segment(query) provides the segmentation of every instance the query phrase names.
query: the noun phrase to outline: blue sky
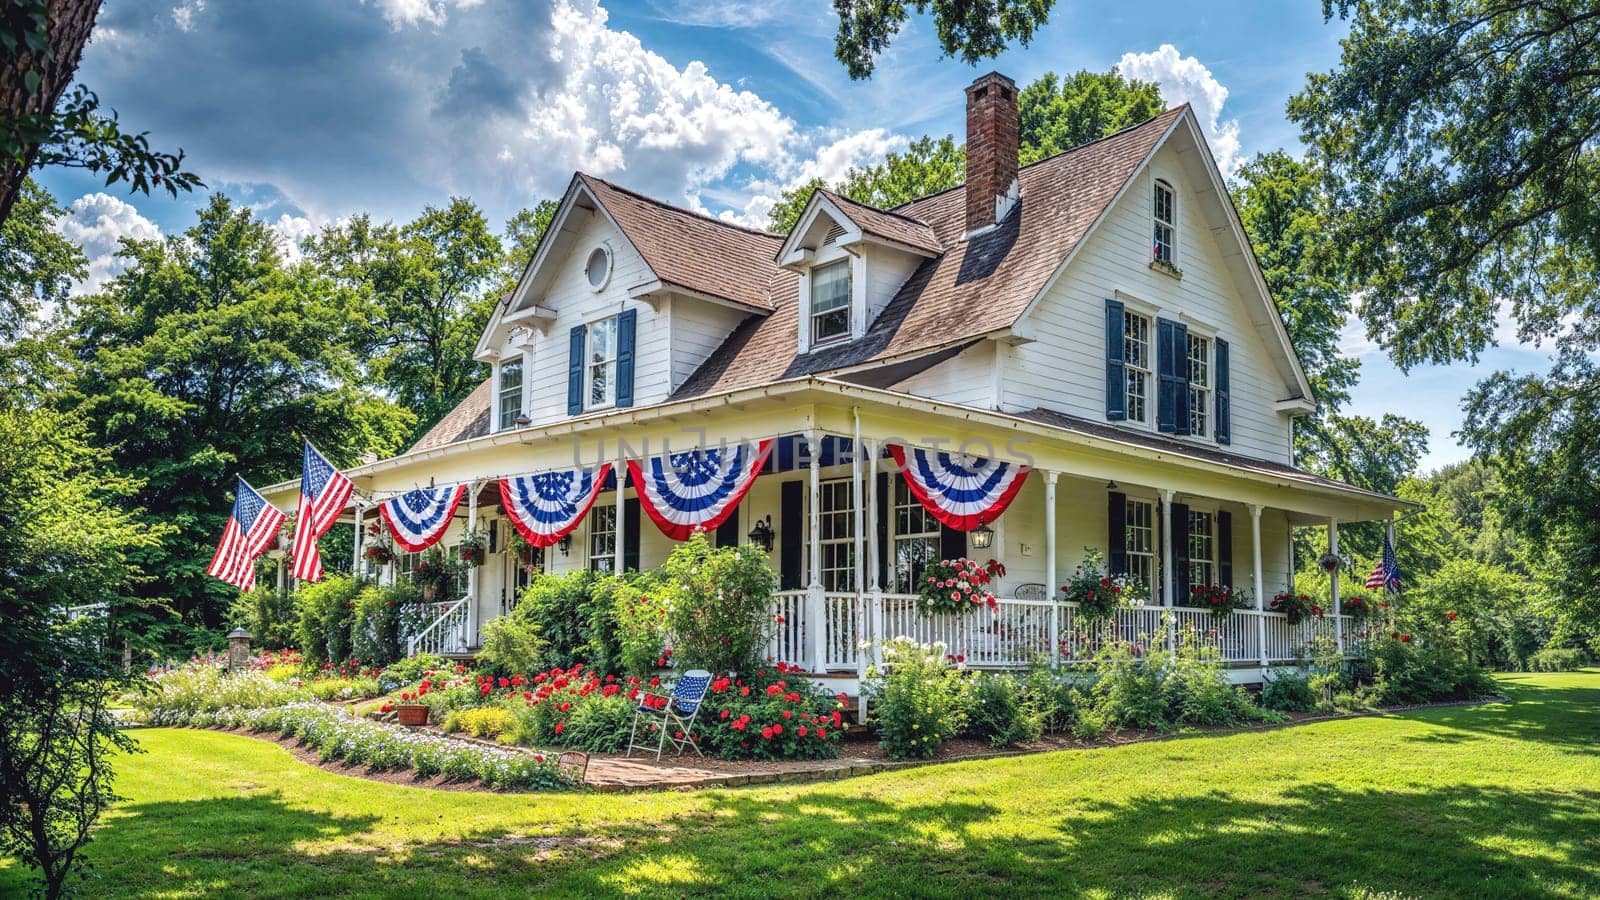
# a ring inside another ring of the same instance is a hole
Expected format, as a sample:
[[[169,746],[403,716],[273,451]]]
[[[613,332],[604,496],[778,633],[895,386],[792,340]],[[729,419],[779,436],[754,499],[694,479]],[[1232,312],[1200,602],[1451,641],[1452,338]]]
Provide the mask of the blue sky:
[[[291,254],[295,239],[354,212],[403,221],[453,195],[471,196],[496,223],[542,198],[558,196],[578,167],[674,202],[759,224],[779,190],[815,175],[834,178],[919,136],[962,131],[962,88],[979,72],[997,68],[1024,84],[1047,71],[1103,70],[1121,63],[1126,73],[1159,82],[1169,102],[1193,102],[1225,167],[1279,146],[1297,149],[1296,130],[1282,112],[1307,73],[1333,67],[1343,26],[1322,22],[1318,0],[1271,3],[1061,2],[1036,40],[976,69],[939,56],[928,21],[915,19],[885,56],[871,82],[851,82],[832,56],[833,17],[829,0],[653,0],[631,3],[580,0],[294,0],[252,4],[217,0],[118,0],[106,5],[79,72],[82,80],[159,148],[183,147],[207,185],[251,206],[280,231]],[[1366,373],[1352,408],[1370,416],[1392,411],[1424,421],[1432,432],[1427,468],[1467,456],[1450,434],[1459,424],[1459,395],[1494,368],[1543,368],[1545,353],[1513,345],[1494,349],[1476,366],[1432,367],[1401,375],[1352,327],[1345,342]],[[117,272],[116,238],[179,232],[205,197],[130,197],[81,172],[43,172],[42,180],[72,211],[62,228],[92,255],[92,283]]]

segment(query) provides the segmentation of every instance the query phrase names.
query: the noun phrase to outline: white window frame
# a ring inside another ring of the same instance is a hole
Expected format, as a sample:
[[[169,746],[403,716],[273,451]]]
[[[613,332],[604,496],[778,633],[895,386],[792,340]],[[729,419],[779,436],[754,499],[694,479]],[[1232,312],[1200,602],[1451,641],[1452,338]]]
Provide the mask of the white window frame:
[[[524,359],[520,355],[512,359],[500,362],[497,368],[496,388],[498,428],[503,429],[513,427],[517,418],[522,414],[524,409],[523,394],[526,381],[527,369]],[[508,396],[509,392],[505,384],[506,369],[514,366],[518,374],[514,397]],[[513,398],[515,402],[515,407],[508,416],[506,405]]]
[[[832,593],[855,591],[855,566],[854,509],[851,478],[821,480],[819,487],[818,501],[819,543],[821,555],[820,571],[824,591]]]
[[[1214,341],[1210,336],[1189,331],[1186,350],[1189,384],[1190,437],[1208,437],[1212,426],[1211,401],[1214,384]],[[1195,356],[1198,347],[1200,356]]]
[[[1127,574],[1143,580],[1153,601],[1160,597],[1159,584],[1160,560],[1160,538],[1156,515],[1156,502],[1152,499],[1127,495],[1125,499],[1124,524],[1124,550],[1127,561]],[[1143,541],[1135,540],[1143,536]]]
[[[604,504],[596,503],[587,514],[588,527],[588,568],[592,571],[609,573],[613,571],[617,536],[616,508],[615,504]]]
[[[1177,195],[1172,185],[1164,179],[1157,178],[1154,182],[1151,211],[1153,223],[1151,251],[1153,261],[1176,265],[1177,261],[1176,249]],[[1166,210],[1161,209],[1165,200]]]
[[[1152,390],[1154,371],[1151,365],[1154,353],[1154,320],[1151,316],[1125,308],[1123,328],[1125,382],[1123,387],[1126,421],[1147,425],[1151,418],[1154,395]]]
[[[585,344],[584,375],[584,398],[586,411],[613,407],[616,401],[618,340],[620,315],[613,315],[588,323]],[[596,359],[597,335],[603,329],[609,331],[609,354]],[[601,399],[595,399],[595,373],[603,369],[607,374]]]
[[[915,594],[921,590],[920,578],[927,565],[941,559],[941,531],[939,523],[911,493],[903,478],[894,478],[891,499],[891,533],[890,544],[892,569],[890,573],[892,593]]]
[[[1215,510],[1189,507],[1186,531],[1188,539],[1186,554],[1188,562],[1188,582],[1191,587],[1216,584],[1218,568],[1217,551],[1217,515]],[[1204,528],[1196,527],[1203,522]]]
[[[850,258],[846,258],[815,266],[810,270],[807,287],[809,294],[806,307],[807,315],[807,332],[811,349],[849,340],[852,334],[853,305],[852,301],[854,273]],[[819,312],[817,306],[818,274],[842,268],[844,275],[844,303]],[[835,314],[843,309],[846,326],[844,332],[824,337],[819,334],[819,324],[823,317]]]

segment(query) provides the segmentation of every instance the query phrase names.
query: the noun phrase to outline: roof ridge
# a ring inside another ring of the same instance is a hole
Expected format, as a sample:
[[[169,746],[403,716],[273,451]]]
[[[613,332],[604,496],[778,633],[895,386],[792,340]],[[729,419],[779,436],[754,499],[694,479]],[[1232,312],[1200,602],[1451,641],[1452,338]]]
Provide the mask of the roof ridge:
[[[785,235],[732,222],[701,212],[685,208],[596,176],[579,171],[578,175],[583,178],[597,182],[617,191],[659,207],[701,219],[709,223],[748,233],[757,236],[770,238],[783,239]]]
[[[910,223],[927,227],[932,227],[930,222],[889,209],[884,209],[871,204],[856,200],[836,191],[826,188],[817,188],[819,192],[831,197],[843,200],[848,203],[859,206],[877,213],[894,217]]]
[[[1056,153],[1019,167],[1019,175],[1023,171],[1061,158],[1089,148],[1095,145],[1145,127],[1165,117],[1189,107],[1190,103],[1186,102],[1175,107],[1170,108],[1151,118],[1103,136]],[[950,187],[906,201],[889,210],[883,211],[898,215],[905,215],[896,211],[915,204],[964,188],[966,183],[963,181]]]

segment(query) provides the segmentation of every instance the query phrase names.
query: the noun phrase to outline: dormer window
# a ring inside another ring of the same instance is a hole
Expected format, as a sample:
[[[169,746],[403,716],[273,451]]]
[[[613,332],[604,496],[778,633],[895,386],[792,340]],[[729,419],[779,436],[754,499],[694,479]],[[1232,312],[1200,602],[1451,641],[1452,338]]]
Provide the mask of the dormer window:
[[[812,347],[847,338],[850,333],[850,307],[851,281],[849,260],[841,260],[813,269],[810,274],[811,289],[810,306],[810,342]]]
[[[513,427],[522,413],[523,362],[519,360],[502,362],[499,368],[498,400],[499,428],[503,429]]]
[[[1157,180],[1154,184],[1153,210],[1154,237],[1152,254],[1154,262],[1170,265],[1175,264],[1175,194],[1171,186],[1165,181]]]

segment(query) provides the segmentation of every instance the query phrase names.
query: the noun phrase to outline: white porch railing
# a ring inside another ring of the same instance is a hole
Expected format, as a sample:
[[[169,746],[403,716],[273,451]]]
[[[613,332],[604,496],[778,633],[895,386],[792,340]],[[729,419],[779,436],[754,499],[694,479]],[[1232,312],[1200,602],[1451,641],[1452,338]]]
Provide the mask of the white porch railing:
[[[1199,643],[1216,648],[1224,662],[1244,664],[1283,663],[1308,656],[1314,637],[1335,635],[1335,617],[1321,617],[1290,625],[1281,614],[1240,609],[1218,622],[1206,609],[1149,607],[1118,610],[1110,621],[1089,629],[1080,622],[1076,603],[1001,598],[995,612],[977,611],[962,615],[926,615],[920,612],[915,595],[824,594],[820,610],[823,656],[819,667],[808,656],[811,609],[806,591],[785,591],[774,597],[775,630],[766,652],[770,658],[803,665],[813,671],[859,670],[875,659],[876,648],[882,641],[903,635],[923,644],[942,643],[969,666],[984,668],[1018,668],[1051,659],[1052,613],[1056,616],[1061,662],[1084,658],[1109,639],[1137,642],[1160,634],[1164,615],[1169,613],[1175,642],[1191,634]],[[1362,655],[1364,638],[1357,623],[1342,616],[1345,654]],[[1165,641],[1148,650],[1165,651]]]
[[[466,651],[468,647],[468,633],[469,621],[468,596],[455,601],[429,604],[437,614],[420,632],[408,639],[408,656],[414,656],[420,653],[440,654]]]

